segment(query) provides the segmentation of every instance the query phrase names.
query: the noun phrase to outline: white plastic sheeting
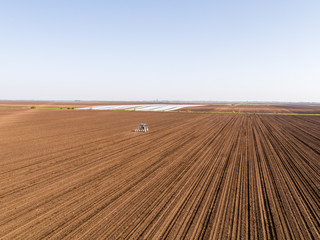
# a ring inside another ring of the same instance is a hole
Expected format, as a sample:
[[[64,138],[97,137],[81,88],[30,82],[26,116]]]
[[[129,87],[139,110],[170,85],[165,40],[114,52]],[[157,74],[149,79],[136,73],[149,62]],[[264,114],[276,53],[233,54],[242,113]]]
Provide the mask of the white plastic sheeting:
[[[138,104],[136,105],[113,105],[97,106],[78,108],[79,109],[107,110],[126,110],[135,111],[133,110],[140,111],[172,111],[187,107],[204,106],[202,105],[198,105],[174,104]]]

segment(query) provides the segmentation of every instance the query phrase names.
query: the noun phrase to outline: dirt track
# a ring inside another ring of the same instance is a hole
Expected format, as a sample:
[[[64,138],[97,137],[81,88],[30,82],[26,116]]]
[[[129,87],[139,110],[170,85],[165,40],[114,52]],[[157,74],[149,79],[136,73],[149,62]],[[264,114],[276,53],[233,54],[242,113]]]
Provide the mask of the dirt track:
[[[0,239],[36,239],[47,238],[96,239],[100,238],[195,239],[245,239],[287,239],[291,238],[320,239],[320,116],[278,116],[227,114],[202,114],[92,111],[20,110],[0,110],[0,198]],[[151,130],[147,133],[134,133],[130,131],[141,122],[147,122]]]

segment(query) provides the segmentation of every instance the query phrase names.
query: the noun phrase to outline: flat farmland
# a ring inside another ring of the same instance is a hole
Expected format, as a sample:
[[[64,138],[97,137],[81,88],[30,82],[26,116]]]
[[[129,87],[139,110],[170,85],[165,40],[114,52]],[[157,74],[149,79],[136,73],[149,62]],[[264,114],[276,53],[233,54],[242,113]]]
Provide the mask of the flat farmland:
[[[296,103],[286,104],[237,104],[218,104],[196,103],[187,103],[187,107],[186,103],[162,102],[164,103],[147,102],[117,102],[71,101],[62,102],[52,101],[0,101],[0,109],[16,108],[17,109],[26,109],[35,106],[41,109],[68,108],[66,107],[83,108],[88,108],[92,107],[94,109],[108,110],[108,106],[114,106],[116,110],[119,106],[123,109],[134,108],[133,105],[142,105],[142,110],[146,110],[144,105],[154,106],[161,105],[168,105],[168,108],[163,110],[174,110],[201,112],[229,113],[233,112],[242,113],[260,113],[297,114],[313,114],[320,115],[320,104],[300,104]],[[136,106],[138,112],[141,107]],[[181,108],[174,108],[180,105],[181,105]],[[173,105],[171,109],[169,107],[169,105]],[[158,111],[162,111],[161,107]]]
[[[310,105],[312,104],[219,104],[204,104],[203,106],[191,107],[184,108],[183,110],[199,111],[216,112],[233,112],[231,111],[246,113],[279,113],[288,114],[292,113],[301,114],[320,114],[320,105],[318,104]]]
[[[242,114],[210,114],[107,111],[0,109],[0,239],[210,239],[320,239],[320,116],[289,116]],[[149,133],[137,133],[130,131],[138,126],[141,121],[149,124]]]

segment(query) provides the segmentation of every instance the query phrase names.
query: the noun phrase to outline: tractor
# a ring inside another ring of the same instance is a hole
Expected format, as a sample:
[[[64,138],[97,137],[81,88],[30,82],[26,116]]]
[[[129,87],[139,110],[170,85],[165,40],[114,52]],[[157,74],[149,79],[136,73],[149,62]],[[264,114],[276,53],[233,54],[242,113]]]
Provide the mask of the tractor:
[[[148,130],[148,125],[145,123],[141,123],[138,129],[135,129],[132,131],[137,132],[147,132]]]

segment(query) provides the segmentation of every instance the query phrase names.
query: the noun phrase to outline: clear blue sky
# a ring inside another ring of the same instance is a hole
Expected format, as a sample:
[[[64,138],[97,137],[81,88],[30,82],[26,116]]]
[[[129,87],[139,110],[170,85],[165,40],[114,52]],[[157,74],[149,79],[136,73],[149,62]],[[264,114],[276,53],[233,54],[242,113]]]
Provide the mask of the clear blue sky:
[[[97,100],[202,100],[225,101],[307,101],[320,102],[320,0],[300,1],[296,0],[270,1],[200,1],[175,0],[149,1],[129,0],[109,1],[53,0],[49,1],[1,0],[0,8],[0,99]]]

